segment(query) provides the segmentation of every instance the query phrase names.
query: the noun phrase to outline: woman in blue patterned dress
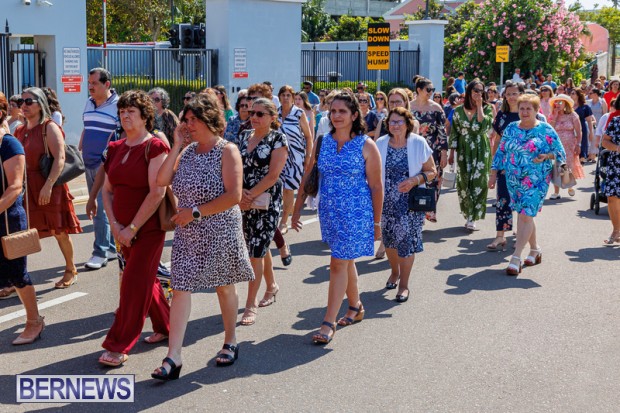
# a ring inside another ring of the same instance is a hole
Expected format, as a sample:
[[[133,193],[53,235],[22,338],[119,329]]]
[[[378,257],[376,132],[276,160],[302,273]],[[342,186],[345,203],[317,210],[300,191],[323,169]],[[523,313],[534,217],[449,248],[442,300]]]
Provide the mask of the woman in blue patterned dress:
[[[414,125],[414,118],[411,112],[403,108],[395,108],[390,111],[387,120],[389,131],[388,135],[379,138],[376,143],[381,155],[385,193],[382,220],[382,237],[391,269],[391,274],[386,284],[387,290],[399,287],[396,297],[396,302],[406,302],[409,297],[408,282],[416,253],[423,251],[422,238],[422,230],[425,218],[425,212],[408,211],[408,194],[414,186],[424,186],[426,182],[431,182],[437,174],[433,153],[425,138],[413,133]]]
[[[282,173],[282,179],[284,188],[283,193],[283,201],[282,214],[279,228],[283,235],[288,231],[287,223],[289,215],[293,212],[294,200],[294,191],[298,189],[302,179],[305,167],[310,158],[312,152],[313,136],[307,119],[303,110],[293,104],[294,102],[295,91],[291,86],[285,85],[280,88],[278,96],[281,103],[278,113],[278,120],[281,124],[281,130],[286,136],[289,146],[289,153],[286,164]]]
[[[494,157],[489,180],[489,188],[494,189],[497,177],[497,172],[504,169],[510,198],[510,207],[518,213],[517,234],[515,251],[506,270],[507,275],[518,275],[522,270],[521,254],[526,244],[530,244],[530,252],[524,263],[525,267],[536,265],[542,262],[542,252],[537,242],[534,218],[541,209],[550,184],[553,159],[565,164],[566,155],[558,135],[549,124],[538,121],[536,117],[540,107],[540,100],[537,96],[525,94],[518,98],[519,122],[512,123],[505,129],[497,151]]]
[[[365,312],[359,297],[357,269],[354,260],[360,256],[373,256],[374,243],[381,235],[381,218],[383,199],[383,187],[381,175],[381,159],[374,140],[363,134],[365,124],[360,112],[359,104],[353,95],[348,93],[341,93],[335,97],[330,107],[331,132],[323,137],[320,153],[313,156],[318,156],[318,167],[320,174],[319,218],[323,242],[327,243],[331,249],[330,276],[327,311],[320,329],[312,338],[315,344],[325,344],[331,341],[336,330],[336,317],[346,291],[349,307],[347,313],[338,321],[338,325],[344,326],[362,321]],[[298,231],[302,228],[300,213],[305,197],[301,184],[292,220],[292,228]],[[311,168],[307,167],[302,183],[307,181]]]
[[[613,109],[616,111],[612,112],[613,117],[609,122],[605,133],[602,139],[602,147],[610,151],[608,160],[607,175],[607,183],[605,187],[604,192],[608,199],[608,209],[610,218],[613,226],[613,230],[608,240],[604,241],[605,246],[613,246],[620,242],[620,111],[620,101],[616,100]]]

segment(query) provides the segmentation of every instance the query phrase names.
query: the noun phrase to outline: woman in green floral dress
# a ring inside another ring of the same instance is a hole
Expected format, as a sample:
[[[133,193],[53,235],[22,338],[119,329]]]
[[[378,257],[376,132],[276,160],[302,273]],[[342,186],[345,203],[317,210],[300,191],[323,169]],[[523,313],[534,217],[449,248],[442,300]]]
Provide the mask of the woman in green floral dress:
[[[461,212],[467,221],[465,227],[472,231],[476,230],[475,221],[485,218],[488,187],[487,188],[491,157],[491,153],[488,133],[492,125],[493,113],[491,106],[486,104],[483,99],[484,87],[482,82],[475,80],[468,84],[463,105],[455,108],[449,141],[450,150],[449,163],[454,163],[454,150],[458,153],[457,160],[458,173],[456,182]]]

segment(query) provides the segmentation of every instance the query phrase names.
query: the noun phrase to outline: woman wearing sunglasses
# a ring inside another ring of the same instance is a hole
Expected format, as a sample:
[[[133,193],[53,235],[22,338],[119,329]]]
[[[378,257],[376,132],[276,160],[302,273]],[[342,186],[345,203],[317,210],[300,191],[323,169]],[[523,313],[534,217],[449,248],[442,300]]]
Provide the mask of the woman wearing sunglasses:
[[[218,100],[218,104],[220,108],[223,112],[225,117],[225,121],[228,122],[231,117],[235,115],[230,104],[228,97],[226,93],[226,88],[222,85],[217,85],[213,87],[213,88]]]
[[[433,156],[437,170],[435,178],[427,184],[427,187],[435,189],[437,200],[440,194],[443,169],[447,165],[448,157],[448,142],[445,127],[446,120],[444,111],[441,105],[431,100],[435,89],[431,81],[422,77],[416,82],[416,88],[417,98],[412,105],[411,110],[414,117],[420,123],[419,134],[426,139],[433,152]],[[426,213],[426,218],[432,222],[437,222],[436,211]]]
[[[9,128],[11,134],[13,134],[17,128],[23,124],[24,119],[23,114],[21,110],[21,106],[23,105],[23,100],[20,95],[13,95],[9,100],[9,117],[7,121]]]
[[[376,115],[380,123],[384,120],[388,113],[387,104],[388,99],[386,94],[382,91],[378,91],[375,95],[375,108],[372,110]]]
[[[64,133],[60,127],[51,120],[51,113],[44,93],[40,88],[33,87],[24,90],[22,94],[23,103],[22,110],[27,123],[17,128],[15,135],[24,147],[26,155],[26,163],[28,178],[27,190],[29,191],[28,202],[31,226],[37,229],[41,238],[55,236],[65,261],[65,268],[63,276],[59,281],[55,283],[55,288],[62,289],[68,288],[77,281],[77,269],[74,262],[74,253],[73,244],[69,235],[83,232],[72,203],[73,197],[69,192],[67,184],[54,185],[64,166]],[[48,178],[42,175],[39,165],[39,160],[45,153],[44,138],[54,160]]]
[[[192,91],[187,91],[184,95],[183,99],[182,97],[181,107],[183,107],[192,99],[196,96],[196,92]],[[182,119],[183,111],[183,110],[181,110],[178,115],[179,120],[181,117]]]
[[[249,120],[249,106],[250,102],[245,94],[239,94],[235,106],[235,110],[237,111],[237,115],[233,116],[227,123],[223,138],[228,141],[233,143],[239,147],[239,133],[241,124]]]
[[[258,307],[265,307],[275,302],[279,288],[276,282],[273,269],[272,258],[269,247],[276,231],[282,207],[283,182],[280,177],[288,158],[289,146],[286,135],[280,131],[280,125],[278,121],[278,112],[272,100],[265,98],[259,98],[254,101],[249,112],[252,128],[242,133],[239,147],[243,164],[243,193],[240,205],[242,211],[244,236],[246,241],[251,263],[254,271],[255,279],[249,282],[248,293],[244,312],[241,321],[241,325],[251,325],[255,323]],[[266,283],[266,290],[263,300],[259,303],[257,297],[263,276]],[[265,207],[260,207],[256,204],[266,199]],[[292,93],[290,99],[292,103]]]
[[[157,87],[150,90],[148,94],[155,106],[155,121],[154,125],[155,129],[161,131],[165,135],[169,148],[174,138],[174,132],[179,123],[179,118],[169,109],[170,99],[168,92],[162,88]]]
[[[458,170],[457,181],[457,191],[461,212],[466,220],[465,226],[467,230],[473,231],[477,230],[475,221],[484,219],[486,212],[486,204],[488,189],[488,182],[491,157],[491,149],[488,134],[491,128],[493,119],[492,107],[484,102],[484,86],[482,82],[475,80],[468,84],[463,105],[455,109],[450,137],[450,163],[454,162],[454,150],[459,154],[456,161]]]

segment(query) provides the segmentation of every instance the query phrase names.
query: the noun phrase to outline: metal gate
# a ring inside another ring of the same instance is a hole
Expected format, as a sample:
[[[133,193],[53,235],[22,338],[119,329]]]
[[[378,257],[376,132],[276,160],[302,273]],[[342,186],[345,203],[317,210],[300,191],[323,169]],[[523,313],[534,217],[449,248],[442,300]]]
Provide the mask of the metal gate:
[[[9,41],[10,37],[9,33],[0,34],[0,90],[8,97],[21,93],[23,89],[34,86],[38,87],[42,87],[46,85],[45,70],[45,53],[38,50],[31,45],[20,45],[20,50],[11,50]]]

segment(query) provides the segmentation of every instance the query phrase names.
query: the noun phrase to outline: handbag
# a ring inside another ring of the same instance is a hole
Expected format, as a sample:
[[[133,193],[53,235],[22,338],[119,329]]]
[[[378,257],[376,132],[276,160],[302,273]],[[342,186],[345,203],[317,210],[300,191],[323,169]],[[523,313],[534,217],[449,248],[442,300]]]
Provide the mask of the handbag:
[[[64,144],[65,158],[65,162],[61,173],[54,184],[56,186],[64,184],[74,179],[84,173],[86,169],[84,163],[82,155],[77,146],[73,145]],[[39,167],[42,174],[46,179],[49,176],[54,160],[49,151],[46,138],[46,132],[48,121],[43,125],[43,138],[45,150],[45,154],[42,155],[39,161]]]
[[[307,179],[304,184],[304,194],[309,196],[316,197],[318,193],[319,189],[319,180],[318,159],[320,152],[323,136],[324,135],[320,135],[317,139],[316,145],[316,154],[313,166],[311,171]]]
[[[409,191],[408,200],[408,207],[409,211],[430,212],[434,211],[436,208],[436,190],[433,188],[427,188],[416,186]]]
[[[271,199],[271,194],[267,192],[264,192],[255,198],[252,202],[250,209],[252,209],[267,210],[269,207]]]
[[[442,183],[442,187],[450,189],[454,189],[456,185],[456,178],[457,174],[456,169],[456,165],[452,163],[449,170],[444,170],[443,174]]]
[[[176,225],[171,221],[172,216],[177,213],[178,201],[174,194],[170,185],[167,185],[165,191],[165,195],[158,207],[157,212],[160,223],[160,229],[163,231],[174,231]],[[145,151],[145,159],[148,165],[149,161],[148,153],[150,149],[151,139],[159,139],[154,136],[152,136],[147,143]]]
[[[557,160],[553,163],[552,176],[552,180],[553,184],[563,189],[567,189],[572,187],[576,185],[576,180],[570,168],[565,164],[560,164]]]
[[[8,207],[4,212],[6,231],[6,235],[1,238],[1,243],[3,252],[6,259],[11,260],[19,258],[41,251],[41,247],[39,238],[38,231],[30,228],[29,215],[27,181],[27,175],[24,169],[24,175],[26,202],[27,229],[10,234],[8,219]],[[4,168],[2,160],[0,156],[0,165],[3,193],[6,191]],[[0,138],[0,144],[3,141]]]

